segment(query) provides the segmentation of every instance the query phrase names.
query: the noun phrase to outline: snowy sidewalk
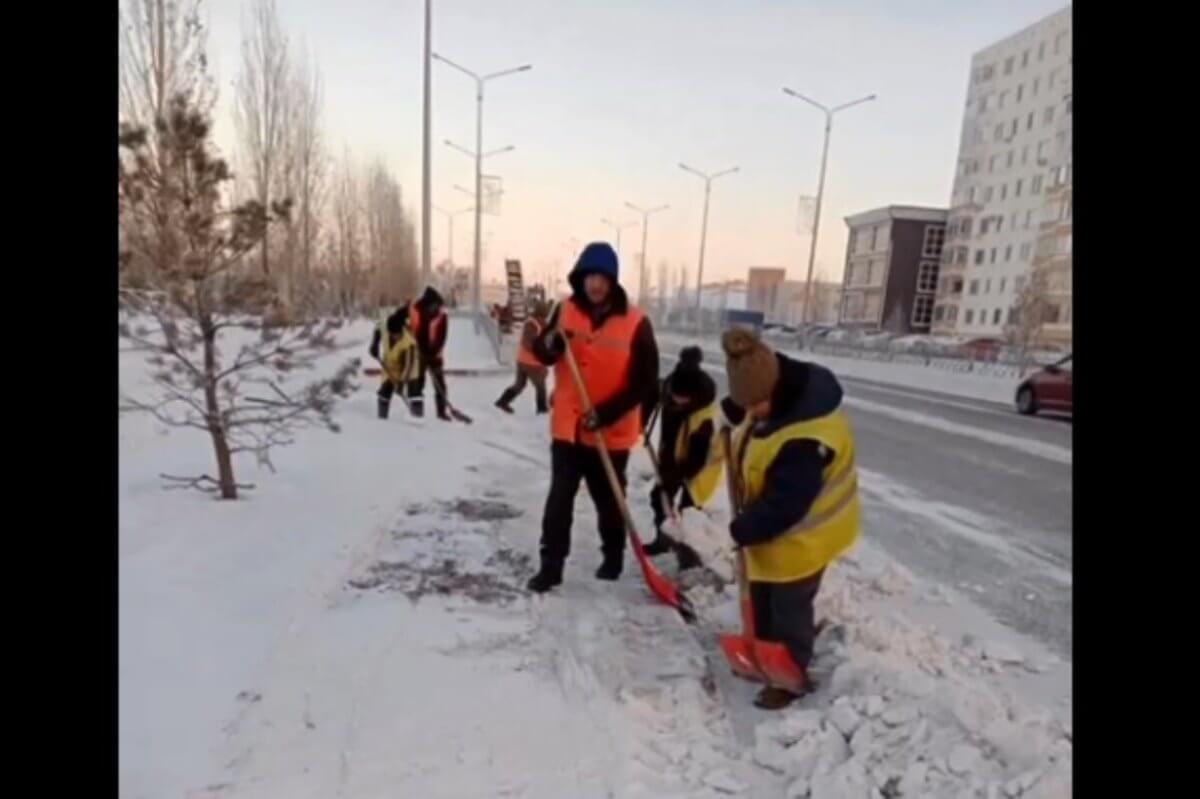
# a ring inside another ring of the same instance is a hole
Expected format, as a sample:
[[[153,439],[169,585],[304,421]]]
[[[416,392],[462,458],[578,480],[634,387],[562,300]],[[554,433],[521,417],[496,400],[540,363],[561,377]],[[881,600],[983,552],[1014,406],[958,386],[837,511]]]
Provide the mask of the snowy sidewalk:
[[[369,382],[341,408],[342,434],[308,433],[276,458],[278,475],[256,475],[248,463],[240,477],[261,484],[247,501],[226,505],[195,495],[160,491],[156,474],[207,468],[205,443],[175,431],[164,437],[145,419],[121,419],[120,614],[120,796],[125,797],[601,797],[941,797],[1070,796],[1069,670],[989,619],[959,596],[918,584],[865,541],[850,560],[832,570],[817,605],[832,624],[818,641],[818,693],[781,715],[763,714],[748,704],[755,687],[732,678],[719,656],[712,633],[736,625],[734,593],[704,584],[690,589],[704,620],[692,628],[648,595],[631,560],[616,585],[593,580],[599,545],[591,503],[581,490],[565,584],[546,597],[529,597],[521,587],[533,568],[548,477],[547,424],[532,415],[532,396],[519,398],[513,418],[489,408],[506,377],[453,379],[450,396],[477,421],[471,426],[408,422],[400,407],[386,424],[376,420]],[[640,452],[630,469],[631,499],[644,534],[650,530],[648,465]],[[716,552],[725,514],[719,505],[689,522]],[[122,381],[136,378],[136,363],[122,363]]]

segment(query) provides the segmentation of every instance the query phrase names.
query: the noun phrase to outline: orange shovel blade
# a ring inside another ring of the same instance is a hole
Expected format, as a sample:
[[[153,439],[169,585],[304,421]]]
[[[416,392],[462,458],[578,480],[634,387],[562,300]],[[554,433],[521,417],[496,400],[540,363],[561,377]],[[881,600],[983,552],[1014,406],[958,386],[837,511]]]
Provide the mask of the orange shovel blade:
[[[737,634],[720,634],[718,638],[720,647],[734,674],[744,679],[759,682],[766,682],[766,677],[756,664],[753,640]]]
[[[797,694],[805,693],[807,688],[803,672],[797,665],[784,644],[753,639],[751,643],[755,662],[763,675],[766,683],[772,686],[785,689]]]

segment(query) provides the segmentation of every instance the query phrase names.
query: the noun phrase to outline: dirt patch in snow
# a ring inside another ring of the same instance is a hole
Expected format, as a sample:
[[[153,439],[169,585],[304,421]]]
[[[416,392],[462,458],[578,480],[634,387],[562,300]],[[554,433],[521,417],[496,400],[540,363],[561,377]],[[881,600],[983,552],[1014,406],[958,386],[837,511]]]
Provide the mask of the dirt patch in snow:
[[[468,521],[495,522],[518,518],[523,515],[523,511],[507,503],[493,499],[500,494],[488,491],[484,493],[485,499],[467,499],[461,498],[449,501],[442,501],[431,504],[414,503],[406,506],[407,516],[414,516],[426,513],[435,512],[444,517],[457,517]]]
[[[402,593],[414,602],[428,596],[463,596],[480,603],[505,605],[523,596],[519,588],[497,574],[459,570],[459,564],[453,559],[445,558],[432,563],[417,563],[380,561],[369,567],[365,575],[349,580],[350,587],[357,590],[375,590]]]

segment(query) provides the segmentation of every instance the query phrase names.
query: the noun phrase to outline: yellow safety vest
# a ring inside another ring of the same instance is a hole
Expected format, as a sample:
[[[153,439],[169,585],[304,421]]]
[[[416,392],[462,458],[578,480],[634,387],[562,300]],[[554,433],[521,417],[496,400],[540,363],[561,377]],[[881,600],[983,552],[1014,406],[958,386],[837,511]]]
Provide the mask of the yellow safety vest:
[[[415,379],[419,371],[419,356],[415,338],[407,329],[403,330],[399,336],[395,337],[384,329],[381,333],[381,342],[390,342],[386,347],[383,363],[388,379],[397,386]]]
[[[716,401],[695,411],[688,416],[678,431],[675,449],[675,464],[681,464],[687,459],[690,436],[707,421],[712,424],[714,433],[711,440],[705,465],[698,473],[685,481],[688,491],[697,507],[703,507],[713,495],[722,475],[724,458],[720,437],[716,435]]]
[[[852,546],[860,534],[861,516],[853,435],[846,416],[839,409],[825,416],[786,425],[765,438],[749,435],[754,422],[748,421],[734,431],[733,444],[742,481],[743,506],[749,506],[763,494],[769,468],[784,445],[789,441],[805,439],[816,441],[835,453],[833,461],[823,470],[823,487],[805,517],[783,534],[764,543],[744,547],[749,580],[772,583],[798,580],[816,574]]]

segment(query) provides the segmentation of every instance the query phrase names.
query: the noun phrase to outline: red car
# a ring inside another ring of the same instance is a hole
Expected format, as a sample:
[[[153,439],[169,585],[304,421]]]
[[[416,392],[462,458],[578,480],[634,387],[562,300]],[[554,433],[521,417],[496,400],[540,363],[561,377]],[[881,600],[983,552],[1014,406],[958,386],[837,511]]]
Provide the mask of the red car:
[[[1021,383],[1016,394],[1016,408],[1019,413],[1029,415],[1044,411],[1068,413],[1073,413],[1072,370],[1072,356],[1068,354],[1065,358],[1032,374]]]

